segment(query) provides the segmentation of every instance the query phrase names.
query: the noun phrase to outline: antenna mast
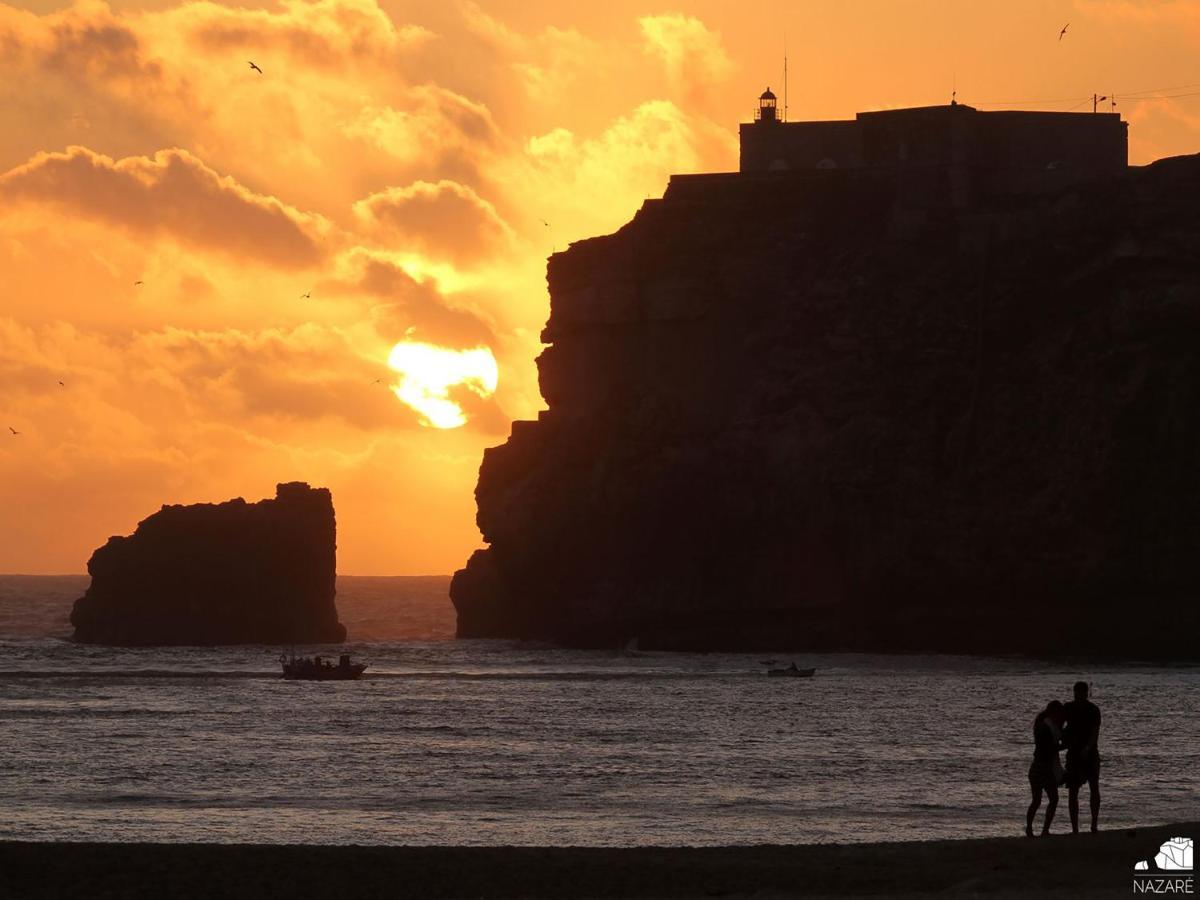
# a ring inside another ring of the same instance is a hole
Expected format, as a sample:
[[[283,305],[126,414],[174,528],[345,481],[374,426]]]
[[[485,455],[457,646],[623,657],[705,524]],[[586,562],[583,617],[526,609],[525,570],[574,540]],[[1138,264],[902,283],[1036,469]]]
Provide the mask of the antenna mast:
[[[788,64],[787,49],[786,30],[784,36],[784,110],[783,121],[788,122]]]

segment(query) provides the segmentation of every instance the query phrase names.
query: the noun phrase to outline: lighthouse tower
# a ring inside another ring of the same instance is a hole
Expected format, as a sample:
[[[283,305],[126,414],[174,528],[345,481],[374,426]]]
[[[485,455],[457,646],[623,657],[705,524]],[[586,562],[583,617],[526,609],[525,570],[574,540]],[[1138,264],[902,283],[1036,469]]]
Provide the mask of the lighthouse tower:
[[[758,108],[755,115],[755,123],[775,123],[779,122],[777,107],[777,100],[776,95],[768,88],[760,95]]]

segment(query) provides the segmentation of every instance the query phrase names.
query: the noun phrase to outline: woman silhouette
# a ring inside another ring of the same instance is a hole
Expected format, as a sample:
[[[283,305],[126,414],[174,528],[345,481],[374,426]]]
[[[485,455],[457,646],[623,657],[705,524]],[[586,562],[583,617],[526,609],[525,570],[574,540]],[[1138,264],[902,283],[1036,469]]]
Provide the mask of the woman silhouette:
[[[1055,699],[1034,719],[1033,732],[1035,748],[1034,757],[1028,775],[1032,793],[1032,801],[1027,812],[1026,836],[1033,837],[1033,822],[1040,805],[1042,793],[1046,794],[1048,800],[1042,832],[1042,836],[1048,835],[1058,802],[1058,787],[1063,781],[1063,770],[1059,757],[1059,751],[1062,745],[1062,728],[1065,717],[1064,706]]]

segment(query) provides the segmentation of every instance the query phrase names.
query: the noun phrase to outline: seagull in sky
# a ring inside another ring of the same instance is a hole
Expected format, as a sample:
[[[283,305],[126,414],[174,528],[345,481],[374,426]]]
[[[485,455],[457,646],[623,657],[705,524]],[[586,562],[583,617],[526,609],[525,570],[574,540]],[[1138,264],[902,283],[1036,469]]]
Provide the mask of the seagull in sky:
[[[58,382],[59,386],[65,387],[65,383],[63,381],[59,380]]]
[[[10,431],[12,435],[16,436],[22,434],[11,426],[8,426]]]
[[[376,378],[373,382],[373,384],[382,384],[382,379]]]
[[[1070,23],[1069,22],[1065,25],[1064,25],[1059,34],[1058,39],[1060,42],[1067,32]]]
[[[308,291],[301,295],[301,299],[311,299],[311,291]]]
[[[248,64],[251,69],[257,72],[261,75],[263,73],[260,67],[256,65],[253,61],[248,61]]]
[[[539,219],[539,221],[541,221],[544,226],[549,227],[550,227],[550,223],[543,219]]]
[[[138,280],[134,282],[134,286],[140,286],[144,284],[144,281],[140,280]]]

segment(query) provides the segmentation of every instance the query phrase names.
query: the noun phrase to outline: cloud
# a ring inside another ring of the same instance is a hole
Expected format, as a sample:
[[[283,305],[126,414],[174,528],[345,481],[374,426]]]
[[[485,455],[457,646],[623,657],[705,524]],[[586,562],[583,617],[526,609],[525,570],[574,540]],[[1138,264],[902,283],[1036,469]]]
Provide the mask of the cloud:
[[[382,150],[401,163],[465,180],[478,178],[480,164],[498,152],[502,143],[501,132],[487,106],[438,85],[419,85],[406,90],[396,106],[366,106],[342,128],[346,136],[362,140]]]
[[[563,215],[587,222],[597,232],[612,230],[628,219],[644,197],[661,195],[671,174],[705,169],[707,160],[729,155],[735,145],[733,136],[703,120],[689,116],[672,102],[660,100],[643,103],[627,115],[620,116],[596,137],[582,137],[563,127],[527,140],[522,177],[528,184],[528,192],[542,198],[548,221]]]
[[[492,325],[478,309],[455,305],[451,299],[440,293],[432,281],[418,281],[399,263],[385,255],[360,249],[350,252],[343,261],[344,272],[340,285],[385,302],[374,304],[369,312],[373,328],[389,346],[407,337],[454,347],[492,346],[497,342]]]
[[[550,26],[537,38],[532,52],[517,58],[509,65],[520,75],[524,89],[531,102],[539,108],[558,108],[558,104],[568,104],[576,101],[578,91],[585,78],[604,77],[609,74],[616,55],[598,42],[573,29],[563,29]]]
[[[27,163],[0,175],[0,200],[48,205],[143,235],[168,237],[235,256],[257,258],[287,267],[313,264],[324,255],[319,242],[328,225],[318,216],[302,213],[272,197],[251,192],[231,178],[222,177],[184,149],[161,150],[152,157],[133,157],[117,160],[76,145],[63,153],[40,153]]]
[[[151,370],[157,370],[204,419],[245,425],[247,416],[261,420],[336,421],[363,430],[415,426],[415,414],[396,402],[374,379],[386,377],[381,365],[357,351],[349,334],[335,328],[308,324],[286,329],[195,331],[172,328],[137,336],[127,352]],[[265,429],[261,421],[254,430]]]
[[[164,445],[164,436],[215,425],[284,441],[297,423],[333,422],[359,431],[417,427],[417,416],[397,401],[376,379],[389,380],[385,358],[363,351],[370,344],[359,334],[342,328],[309,323],[288,327],[254,329],[192,329],[169,326],[130,333],[103,335],[60,323],[38,327],[24,326],[10,319],[0,319],[0,376],[6,380],[8,402],[21,409],[30,435],[54,435],[57,443],[71,435],[98,446]]]
[[[504,105],[506,101],[518,100],[521,91],[513,89],[523,87],[527,98],[535,104],[529,111],[561,101],[578,101],[573,89],[578,78],[584,72],[594,79],[627,71],[623,54],[588,37],[575,28],[550,25],[537,32],[525,33],[511,27],[469,0],[461,4],[461,26],[473,45],[472,59],[485,58],[483,80],[473,81],[474,94],[487,96],[489,101]],[[518,75],[515,82],[510,77],[511,73]]]
[[[144,42],[130,25],[114,14],[106,3],[85,0],[66,9],[41,17],[0,4],[0,47],[4,47],[4,66],[9,67],[24,67],[43,76],[70,75],[77,80],[94,79],[130,83],[133,79],[144,86],[164,78],[164,69],[159,61],[148,58]]]
[[[208,114],[193,85],[161,57],[135,18],[113,12],[105,3],[88,0],[41,17],[0,3],[0,170],[16,165],[39,151],[72,144],[100,142],[108,153],[142,152],[146,148],[185,144],[185,130],[172,125],[173,120],[203,121]]]
[[[661,60],[665,67],[673,89],[683,95],[692,107],[703,105],[709,101],[711,88],[724,80],[732,73],[733,66],[724,48],[719,34],[712,31],[699,19],[677,13],[642,17],[638,21],[642,31],[646,51]]]
[[[39,151],[82,144],[117,157],[148,153],[162,147],[181,146],[260,193],[279,189],[280,174],[290,175],[289,201],[334,215],[337,207],[380,184],[371,174],[387,171],[387,180],[439,177],[477,178],[482,160],[501,134],[484,102],[433,80],[428,63],[440,38],[424,25],[394,20],[375,0],[283,0],[260,10],[200,0],[176,3],[154,10],[115,10],[97,0],[82,0],[65,10],[41,16],[0,6],[0,170],[20,163]],[[253,58],[267,73],[259,77],[246,64]],[[354,167],[331,164],[353,155]]]
[[[135,336],[122,350],[128,362],[137,366],[161,393],[174,397],[175,418],[184,417],[202,422],[216,422],[265,437],[288,440],[296,428],[311,435],[313,427],[339,426],[379,433],[420,427],[428,416],[399,401],[392,391],[401,384],[389,361],[364,353],[358,336],[342,329],[309,324],[289,328],[198,331],[170,328]],[[471,427],[495,431],[495,403],[473,409]],[[457,351],[438,348],[437,352],[454,357]],[[493,373],[488,393],[496,387]],[[492,358],[485,349],[474,352]],[[451,378],[452,384],[467,380]]]
[[[432,37],[431,31],[417,25],[406,25],[398,28],[374,0],[317,0],[313,2],[283,1],[280,12],[232,8],[209,2],[188,3],[161,15],[171,20],[172,27],[185,32],[191,41],[206,49],[235,50],[242,54],[248,53],[279,52],[307,66],[329,67],[367,62],[391,62],[398,51],[418,46]]]
[[[434,182],[418,181],[405,187],[393,187],[373,194],[354,205],[355,212],[367,226],[382,231],[389,238],[406,246],[417,248],[432,256],[468,264],[512,248],[515,236],[511,228],[498,214],[494,206],[468,186],[448,180]]]

